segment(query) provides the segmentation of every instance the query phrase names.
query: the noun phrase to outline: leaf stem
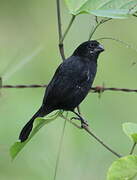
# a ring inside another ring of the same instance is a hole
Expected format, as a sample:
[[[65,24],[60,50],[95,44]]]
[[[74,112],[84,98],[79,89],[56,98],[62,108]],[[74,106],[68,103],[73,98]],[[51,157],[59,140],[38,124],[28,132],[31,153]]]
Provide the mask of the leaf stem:
[[[68,25],[68,26],[65,31],[63,35],[63,37],[62,35],[59,39],[59,47],[60,53],[62,57],[63,62],[65,59],[64,49],[64,45],[63,42],[71,27],[73,23],[76,16],[72,15],[72,17]],[[58,24],[61,25],[61,23]]]
[[[96,25],[93,30],[91,30],[89,37],[88,41],[89,39],[90,41],[93,35],[96,31],[97,29],[100,25],[100,23],[96,24]]]
[[[60,114],[60,117],[64,119],[75,126],[76,128],[81,129],[82,129],[81,126],[80,126],[71,120],[67,118],[62,114]]]
[[[93,30],[92,29],[89,35],[89,39],[87,40],[91,40],[92,37],[98,28],[99,26],[112,19],[113,18],[102,19],[99,23],[97,17],[95,15],[96,20],[95,18],[96,22],[96,25]]]
[[[74,15],[73,14],[68,25],[61,39],[60,40],[59,44],[62,44],[64,40],[70,29],[74,21],[76,16]]]
[[[137,144],[136,141],[133,145],[129,154],[132,155]]]

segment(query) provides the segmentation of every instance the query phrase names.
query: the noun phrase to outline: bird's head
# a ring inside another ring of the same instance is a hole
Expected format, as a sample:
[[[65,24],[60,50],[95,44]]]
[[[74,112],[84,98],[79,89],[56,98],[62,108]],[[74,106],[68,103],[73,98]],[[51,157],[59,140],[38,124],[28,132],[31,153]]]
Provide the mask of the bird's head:
[[[102,45],[97,41],[93,40],[94,41],[87,41],[79,45],[75,51],[74,51],[73,55],[76,56],[85,57],[89,59],[95,59],[93,58],[97,59],[98,55],[102,52],[104,51],[104,49]]]

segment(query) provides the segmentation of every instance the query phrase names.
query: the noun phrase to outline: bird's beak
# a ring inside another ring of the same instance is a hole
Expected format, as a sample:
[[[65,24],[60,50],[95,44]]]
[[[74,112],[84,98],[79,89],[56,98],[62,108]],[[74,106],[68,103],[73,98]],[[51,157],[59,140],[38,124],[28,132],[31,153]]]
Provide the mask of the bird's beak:
[[[96,49],[95,48],[96,52],[103,52],[104,50],[104,48],[100,43]]]

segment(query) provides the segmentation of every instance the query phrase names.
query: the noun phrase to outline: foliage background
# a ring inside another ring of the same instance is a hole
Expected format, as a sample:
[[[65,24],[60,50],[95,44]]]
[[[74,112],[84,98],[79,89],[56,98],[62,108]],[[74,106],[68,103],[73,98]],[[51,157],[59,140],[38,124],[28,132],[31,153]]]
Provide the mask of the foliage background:
[[[40,84],[48,83],[61,60],[57,45],[58,44],[57,23],[55,2],[47,0],[39,0],[19,1],[15,0],[7,1],[0,1],[0,64],[0,74],[3,76],[4,84],[31,84],[35,83]],[[9,154],[9,147],[15,142],[22,127],[39,107],[43,98],[44,89],[2,89],[0,92],[0,112],[1,116],[0,131],[0,180],[38,180],[53,179],[57,154],[61,132],[63,124],[63,120],[59,119],[44,127],[23,150],[14,162],[11,162]],[[136,122],[136,111],[137,95],[133,93],[104,92],[100,100],[97,94],[89,94],[85,101],[81,105],[82,112],[85,118],[89,120],[90,125],[96,133],[116,150],[124,155],[129,153],[131,143],[122,131],[122,122]],[[59,168],[57,176],[57,179],[73,180],[77,179],[81,180],[85,179],[88,180],[92,179],[99,180],[105,179],[106,171],[115,158],[111,153],[106,151],[102,146],[98,144],[85,133],[79,130],[67,123]],[[132,65],[133,62],[137,62],[137,52],[125,47],[117,42],[108,40],[102,42],[106,50],[100,57],[98,71],[94,84],[94,86],[99,85],[103,83],[107,86],[133,88],[137,88],[136,78],[137,76],[137,65]],[[135,18],[124,20],[113,20],[100,27],[94,37],[95,38],[110,36],[122,39],[137,47],[137,40],[136,36],[137,22]],[[94,22],[92,17],[88,15],[79,15],[76,20],[65,41],[65,52],[68,57],[77,45],[87,39],[92,26]],[[39,49],[41,48],[40,52],[18,71],[10,76],[10,72],[14,69],[17,64],[23,61]],[[63,18],[63,27],[66,27],[70,17],[64,3],[62,10]]]

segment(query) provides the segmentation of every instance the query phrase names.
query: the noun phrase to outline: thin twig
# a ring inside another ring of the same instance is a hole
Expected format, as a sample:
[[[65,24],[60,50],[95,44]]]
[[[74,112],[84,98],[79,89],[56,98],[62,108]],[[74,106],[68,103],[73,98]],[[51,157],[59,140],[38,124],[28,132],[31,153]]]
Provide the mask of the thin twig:
[[[59,44],[59,48],[61,56],[63,61],[67,58],[65,58],[64,48],[64,44],[62,43],[63,44]]]
[[[135,142],[132,147],[130,153],[129,152],[130,155],[133,154],[135,148],[137,144],[136,142]]]
[[[98,137],[93,133],[89,127],[85,125],[84,127],[83,125],[84,130],[90,134],[95,140],[96,138],[96,142],[97,141],[109,151],[113,154],[119,158],[122,157],[121,155],[116,152],[107,145]]]
[[[93,35],[97,29],[101,24],[100,23],[96,24],[96,25],[92,31],[91,32],[89,36],[89,39],[87,40],[91,40],[91,39]]]
[[[74,15],[72,15],[72,18],[71,18],[67,28],[66,29],[62,37],[63,38],[61,38],[59,43],[62,44],[65,38],[68,33],[68,32],[70,29],[74,21],[76,16]]]
[[[89,35],[89,39],[87,40],[91,40],[92,37],[94,33],[95,33],[99,26],[112,19],[113,18],[102,19],[99,23],[96,17],[96,25],[93,30],[92,29]]]
[[[64,119],[75,126],[76,128],[81,129],[82,129],[81,126],[80,126],[71,120],[67,118],[62,114],[59,116]]]
[[[101,21],[101,25],[102,24],[108,21],[112,20],[112,18],[105,18],[107,19],[102,19]]]
[[[80,105],[79,107],[78,105],[77,110],[80,115],[81,115]]]
[[[60,4],[60,0],[56,0],[57,8],[57,12],[58,26],[59,40],[59,48],[62,59],[64,62],[65,58],[64,47],[63,42],[67,34],[71,27],[76,16],[74,15],[72,15],[72,17],[68,25],[68,26],[65,31],[63,35],[62,30],[61,17]]]
[[[97,141],[109,151],[119,158],[122,157],[121,155],[116,152],[102,141],[99,137],[97,137],[87,125],[83,125],[83,128],[82,128],[71,120],[70,120],[62,115],[59,116],[62,117],[64,119],[65,119],[76,127],[76,128],[85,130],[88,134],[90,134],[95,140],[96,138],[96,142]]]
[[[56,180],[56,177],[59,163],[61,153],[63,142],[64,135],[66,126],[66,118],[63,125],[63,127],[60,140],[59,147],[57,155],[56,166],[55,167],[54,180]]]
[[[59,43],[60,54],[61,54],[63,61],[65,60],[64,47],[64,46],[63,42],[71,27],[76,16],[72,15],[72,17],[68,25],[68,26],[65,31],[62,37],[60,38]]]
[[[137,54],[137,48],[126,42],[117,38],[111,37],[102,37],[95,40],[112,40],[122,44],[126,47],[131,49],[135,51]]]
[[[99,17],[95,16],[95,21],[97,25],[98,23],[98,18]]]

